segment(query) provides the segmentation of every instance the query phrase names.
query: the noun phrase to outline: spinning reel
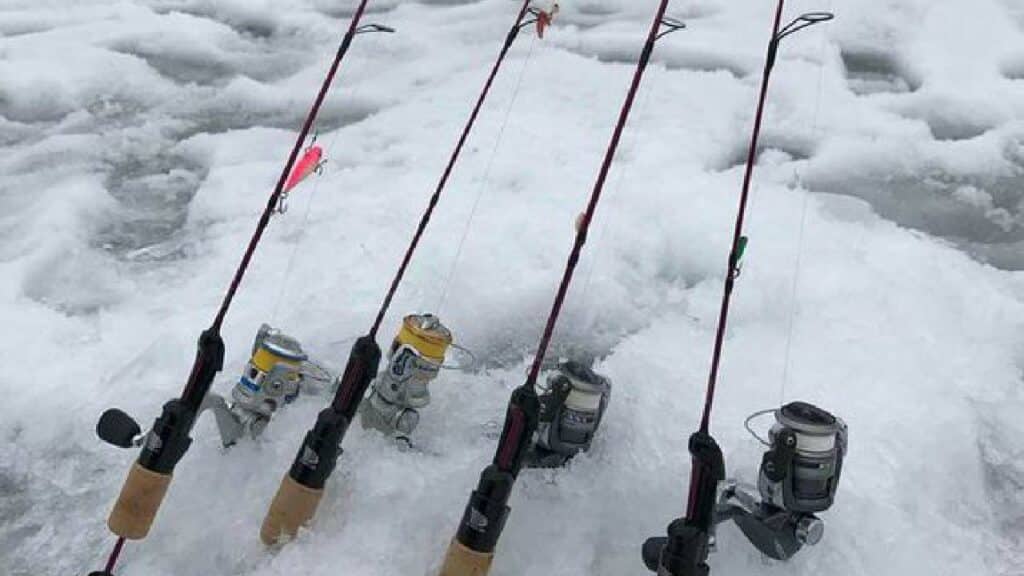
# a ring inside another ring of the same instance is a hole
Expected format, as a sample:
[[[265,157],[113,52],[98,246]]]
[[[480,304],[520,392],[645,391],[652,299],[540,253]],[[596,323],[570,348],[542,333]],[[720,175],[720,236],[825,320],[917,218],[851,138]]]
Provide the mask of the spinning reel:
[[[745,487],[735,482],[727,482],[720,495],[717,512],[719,522],[732,519],[756,548],[771,558],[785,560],[793,556],[804,545],[813,545],[819,542],[824,533],[824,524],[815,514],[829,509],[833,504],[847,448],[848,432],[845,422],[822,409],[804,402],[793,402],[775,410],[755,413],[745,422],[749,431],[750,420],[773,411],[776,421],[770,430],[768,442],[751,433],[769,447],[762,460],[759,472],[757,489],[760,501]]]
[[[231,446],[246,434],[254,438],[260,436],[275,412],[284,405],[292,403],[306,386],[309,380],[325,380],[330,377],[325,373],[317,375],[312,370],[313,365],[298,340],[263,323],[255,337],[251,357],[238,381],[232,389],[230,406],[225,398],[211,392],[204,400],[202,407],[213,411],[224,446]]]
[[[199,412],[209,409],[213,412],[223,445],[230,446],[247,434],[254,438],[261,434],[278,408],[294,401],[310,380],[325,380],[330,377],[324,370],[311,363],[299,341],[263,323],[255,337],[251,357],[231,392],[231,402],[216,393],[209,392],[201,403]],[[103,414],[97,426],[97,435],[106,442],[121,447],[141,446],[146,437],[132,417],[118,409],[110,409]]]
[[[443,365],[446,354],[453,341],[452,332],[433,314],[413,314],[406,317],[388,352],[388,365],[382,374],[373,382],[370,395],[360,407],[361,421],[364,428],[374,428],[406,442],[419,423],[419,410],[427,406],[431,400],[428,386],[438,375]]]
[[[726,480],[719,485],[707,542],[708,549],[714,548],[714,531],[718,524],[732,519],[752,544],[765,556],[778,560],[788,560],[804,546],[817,544],[824,535],[824,522],[815,514],[828,510],[833,504],[847,450],[848,430],[844,421],[821,408],[805,402],[793,402],[776,409],[757,412],[746,419],[745,425],[752,435],[768,447],[760,465],[756,490],[733,480]],[[651,571],[659,572],[663,552],[670,539],[664,536],[648,539],[643,548],[644,562]],[[774,413],[775,422],[769,431],[767,441],[752,431],[749,424],[755,417]],[[676,554],[695,558],[696,574],[708,567],[701,558],[706,558],[706,550],[681,550]],[[706,447],[708,453],[695,460],[721,460],[721,451],[712,440]],[[678,529],[685,529],[682,519],[672,523]]]
[[[581,362],[571,360],[559,362],[556,369],[548,376],[545,385],[536,385],[540,406],[539,421],[535,444],[526,456],[524,465],[528,467],[556,467],[562,465],[578,453],[589,450],[610,399],[611,383],[607,377],[598,374]]]

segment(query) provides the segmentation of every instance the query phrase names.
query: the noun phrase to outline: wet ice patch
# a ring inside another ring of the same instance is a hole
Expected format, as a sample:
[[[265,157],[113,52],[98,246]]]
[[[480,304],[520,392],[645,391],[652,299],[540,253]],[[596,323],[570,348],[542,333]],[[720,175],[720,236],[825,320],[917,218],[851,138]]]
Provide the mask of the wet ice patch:
[[[1024,81],[1024,56],[1020,56],[1008,60],[1002,64],[1001,69],[1003,76],[1010,80]]]
[[[216,134],[255,127],[266,127],[297,131],[301,126],[308,111],[308,99],[296,95],[291,89],[257,83],[247,79],[238,79],[222,90],[186,107],[181,103],[175,103],[180,109],[173,112],[180,127],[177,131],[178,138],[187,138],[197,134]],[[327,133],[363,120],[380,110],[384,103],[374,96],[350,96],[346,98],[332,98],[324,103],[314,128],[318,132]]]
[[[162,75],[178,83],[195,83],[203,85],[227,83],[235,74],[233,67],[220,59],[218,54],[206,52],[185,50],[169,51],[163,48],[154,48],[142,46],[132,43],[125,42],[113,47],[114,51],[140,58]]]
[[[117,303],[125,293],[122,279],[110,262],[87,249],[73,248],[43,258],[28,271],[22,286],[22,294],[29,299],[69,315],[91,314]]]
[[[271,7],[265,4],[262,6],[258,3],[246,3],[237,1],[217,2],[206,0],[167,0],[155,2],[155,11],[159,14],[181,13],[222,24],[230,28],[240,35],[257,39],[268,39],[277,32],[280,21],[272,11]]]
[[[916,228],[955,242],[982,259],[1008,269],[1022,269],[1024,258],[1011,254],[1024,239],[1024,164],[1019,140],[1012,136],[988,136],[958,144],[956,149],[941,143],[930,146],[918,145],[914,159],[863,149],[850,156],[839,165],[835,164],[835,157],[828,154],[808,169],[804,180],[812,189],[855,196],[867,200],[879,215],[909,227]]]
[[[758,144],[756,154],[759,164],[765,164],[774,165],[808,159],[812,157],[816,148],[816,144],[805,137],[789,132],[765,133]],[[721,159],[713,162],[708,166],[711,170],[722,171],[728,171],[745,165],[749,151],[749,142],[738,139],[727,151],[722,154]]]
[[[920,88],[921,83],[902,61],[890,53],[878,51],[856,50],[842,50],[841,55],[849,87],[857,95],[867,95],[885,93],[903,93],[914,92]]]
[[[985,133],[1006,122],[1001,113],[985,103],[977,101],[958,100],[946,97],[928,97],[916,95],[911,99],[893,103],[890,108],[906,117],[923,121],[927,124],[932,135],[936,140],[947,141],[969,140]]]
[[[138,159],[121,163],[113,169],[107,180],[109,193],[119,202],[119,208],[108,216],[107,223],[99,228],[92,240],[92,244],[117,255],[130,255],[149,247],[172,240],[185,224],[188,206],[206,175],[204,170],[172,158],[151,157],[142,162]]]

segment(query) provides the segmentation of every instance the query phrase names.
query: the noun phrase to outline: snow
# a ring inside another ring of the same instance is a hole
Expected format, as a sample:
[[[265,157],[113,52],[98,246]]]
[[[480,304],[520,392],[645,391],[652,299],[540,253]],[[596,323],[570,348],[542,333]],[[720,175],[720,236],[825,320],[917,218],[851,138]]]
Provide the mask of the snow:
[[[774,77],[747,232],[752,239],[735,297],[713,427],[733,475],[753,479],[760,447],[740,426],[747,413],[797,398],[815,402],[846,418],[852,447],[823,541],[786,564],[766,563],[732,526],[721,529],[714,574],[1024,575],[1024,173],[1024,10],[1018,0],[789,1],[786,14],[832,8],[838,20],[786,39]],[[5,1],[0,11],[0,318],[0,352],[9,367],[0,373],[0,574],[82,574],[101,567],[112,542],[103,522],[135,453],[101,445],[92,431],[101,410],[115,404],[147,424],[184,383],[199,332],[208,324],[349,17],[353,0]],[[572,238],[572,223],[590,190],[656,1],[569,0],[544,42],[524,33],[509,56],[383,328],[382,345],[408,311],[437,311],[482,364],[481,371],[443,373],[417,431],[424,453],[401,453],[375,433],[353,426],[314,525],[281,552],[268,552],[257,542],[258,525],[303,433],[327,399],[305,396],[276,416],[263,440],[222,451],[210,418],[202,419],[149,539],[127,545],[118,575],[429,574],[436,570],[478,473],[493,455],[495,427],[536,343]],[[555,352],[582,349],[602,356],[597,369],[614,379],[614,398],[593,451],[563,470],[522,473],[492,575],[644,574],[638,545],[682,512],[689,463],[684,439],[697,425],[746,143],[773,4],[703,0],[669,6],[690,28],[660,41],[623,141],[557,333]],[[317,123],[327,171],[293,191],[288,214],[274,219],[223,328],[228,357],[215,389],[227,392],[264,320],[297,336],[318,360],[338,369],[354,339],[366,330],[518,5],[508,0],[372,1],[368,19],[399,31],[358,37]]]

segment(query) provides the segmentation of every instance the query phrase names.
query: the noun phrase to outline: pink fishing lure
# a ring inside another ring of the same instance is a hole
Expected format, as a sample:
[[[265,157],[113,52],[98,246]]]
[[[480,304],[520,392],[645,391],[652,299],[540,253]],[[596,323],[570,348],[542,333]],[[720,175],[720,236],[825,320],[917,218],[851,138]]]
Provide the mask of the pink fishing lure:
[[[317,171],[320,167],[322,163],[323,151],[320,146],[313,145],[308,148],[294,168],[285,185],[284,189],[285,193],[290,191],[304,180],[311,174]]]

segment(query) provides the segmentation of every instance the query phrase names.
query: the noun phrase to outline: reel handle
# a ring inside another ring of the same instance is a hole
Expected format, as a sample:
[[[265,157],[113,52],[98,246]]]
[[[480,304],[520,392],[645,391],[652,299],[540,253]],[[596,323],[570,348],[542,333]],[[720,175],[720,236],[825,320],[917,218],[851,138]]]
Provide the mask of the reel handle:
[[[96,430],[97,436],[106,443],[123,448],[131,448],[140,444],[141,428],[135,419],[122,410],[112,407],[104,412],[97,423]]]

